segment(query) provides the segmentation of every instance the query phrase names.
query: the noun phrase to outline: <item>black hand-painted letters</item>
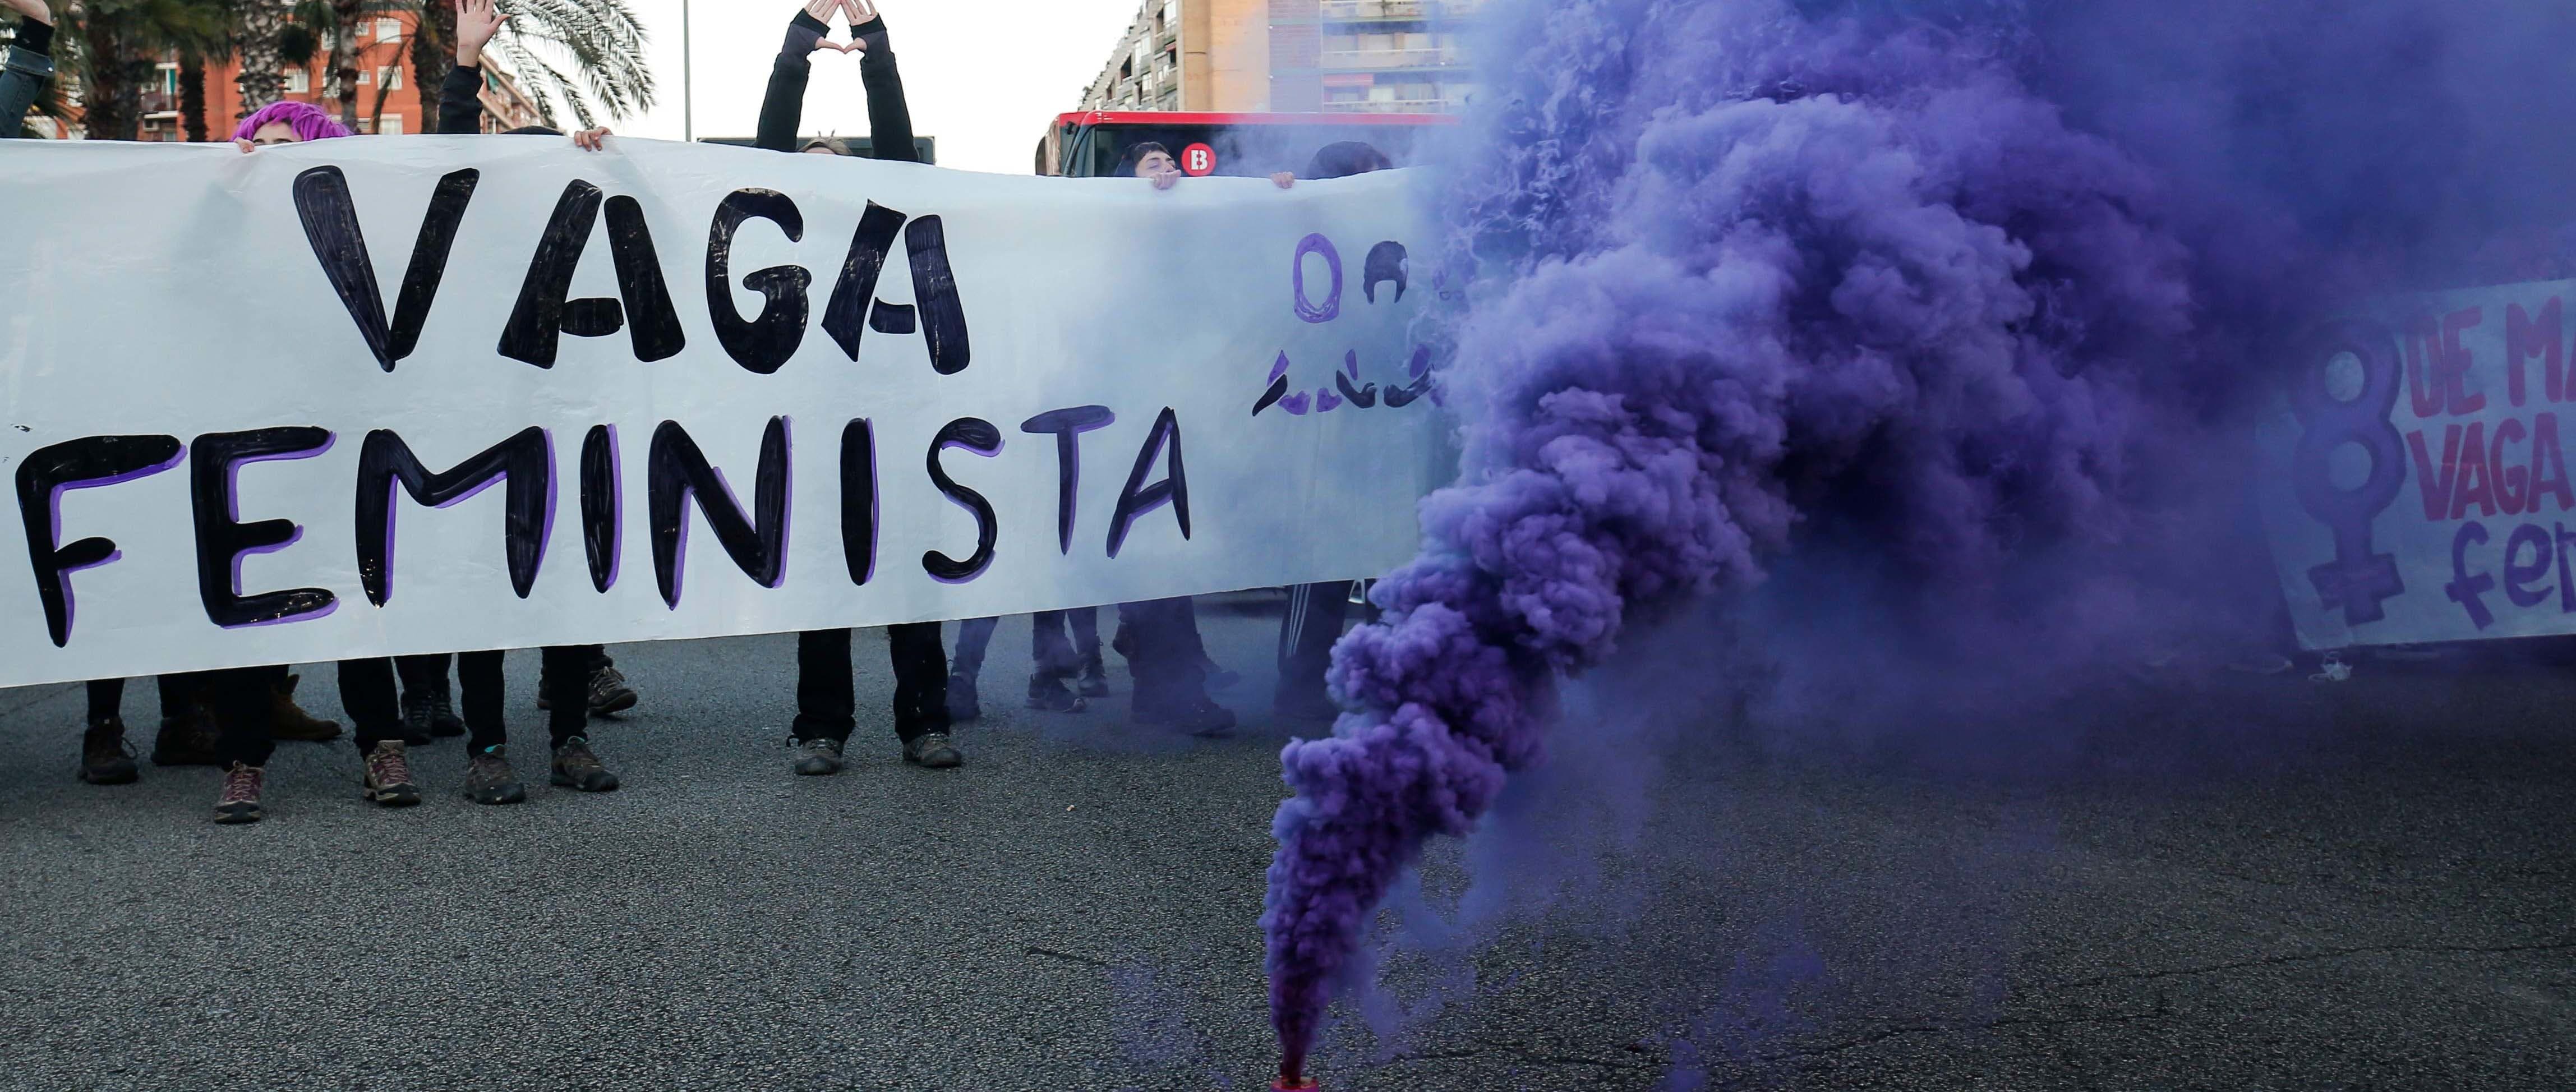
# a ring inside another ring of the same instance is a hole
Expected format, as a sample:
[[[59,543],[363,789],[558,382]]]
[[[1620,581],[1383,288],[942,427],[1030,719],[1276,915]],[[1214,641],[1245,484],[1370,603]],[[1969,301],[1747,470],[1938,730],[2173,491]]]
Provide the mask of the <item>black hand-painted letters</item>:
[[[745,321],[736,309],[730,270],[732,238],[744,221],[757,218],[776,222],[790,242],[802,240],[802,217],[792,200],[777,191],[752,188],[734,191],[719,204],[711,228],[706,266],[706,286],[711,319],[723,348],[740,366],[756,374],[773,374],[792,356],[803,338],[808,314],[807,288],[812,278],[809,271],[799,266],[772,266],[745,276],[743,286],[765,297],[759,316]]]
[[[840,456],[841,486],[841,530],[847,570],[853,585],[865,585],[872,578],[876,557],[879,520],[879,490],[876,475],[875,446],[871,421],[853,418],[844,428]]]
[[[19,465],[15,477],[29,555],[50,638],[57,647],[66,646],[73,622],[74,603],[69,577],[75,571],[108,563],[118,555],[117,543],[104,537],[88,537],[57,546],[61,521],[56,501],[63,490],[104,486],[135,479],[173,467],[184,450],[176,437],[165,435],[92,436],[47,446],[30,453]]]
[[[443,472],[431,472],[395,431],[382,429],[371,431],[362,443],[357,474],[355,542],[360,578],[369,602],[382,608],[392,596],[396,509],[392,494],[397,481],[418,504],[442,509],[474,495],[497,479],[505,482],[504,550],[512,587],[518,598],[528,598],[546,543],[552,494],[550,441],[543,428],[531,427]]]
[[[989,501],[978,492],[954,481],[941,466],[940,455],[952,445],[989,458],[999,453],[1003,442],[998,429],[988,421],[970,417],[951,421],[939,430],[928,450],[926,461],[929,476],[944,495],[970,512],[977,522],[977,547],[972,556],[961,562],[937,550],[924,552],[922,566],[935,579],[951,584],[971,580],[987,569],[994,556],[998,532],[996,513]]]
[[[637,359],[650,362],[678,354],[686,342],[639,204],[629,196],[607,200],[610,246],[618,277],[621,298],[565,299],[604,202],[600,188],[578,178],[566,186],[539,242],[515,306],[498,344],[499,354],[543,368],[553,367],[560,333],[586,338],[607,336],[632,323],[631,340]]]
[[[613,586],[618,572],[619,548],[619,521],[622,505],[615,431],[612,425],[593,425],[586,434],[581,455],[580,475],[582,522],[588,567],[596,591],[604,593]]]
[[[1055,436],[1059,479],[1059,527],[1060,553],[1069,554],[1075,520],[1079,475],[1079,435],[1083,432],[1107,426],[1115,420],[1108,406],[1088,405],[1050,411],[1031,417],[1019,427],[1024,433]]]
[[[787,418],[772,417],[764,432],[757,463],[752,513],[747,517],[719,472],[709,463],[696,443],[676,421],[664,420],[654,432],[648,457],[648,504],[653,553],[660,590],[667,605],[675,609],[681,595],[689,503],[693,497],[727,555],[761,587],[777,588],[785,577],[790,492],[789,435]]]
[[[465,168],[445,175],[433,191],[397,301],[393,322],[388,326],[375,273],[355,212],[345,175],[334,165],[302,171],[293,184],[293,198],[310,244],[324,272],[384,372],[413,352],[438,288],[458,227],[479,179],[479,171]]]
[[[1138,454],[1114,509],[1107,541],[1107,557],[1116,558],[1135,520],[1169,501],[1184,541],[1191,536],[1191,524],[1180,431],[1174,411],[1168,406],[1161,411]],[[1165,478],[1149,486],[1144,481],[1158,455],[1166,455]]]
[[[336,607],[336,597],[327,589],[309,588],[245,595],[239,590],[238,561],[243,555],[287,546],[301,537],[301,527],[287,519],[268,519],[245,524],[238,521],[234,491],[235,468],[247,462],[308,457],[328,450],[334,437],[320,427],[296,426],[200,435],[191,443],[190,478],[200,596],[209,619],[219,626],[231,628],[319,615]]]

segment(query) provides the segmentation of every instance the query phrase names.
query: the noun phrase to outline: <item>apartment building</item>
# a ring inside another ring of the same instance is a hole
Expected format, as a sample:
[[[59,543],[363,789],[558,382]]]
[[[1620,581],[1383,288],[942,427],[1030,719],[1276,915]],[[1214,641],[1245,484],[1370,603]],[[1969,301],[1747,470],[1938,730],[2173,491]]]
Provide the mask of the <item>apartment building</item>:
[[[1079,104],[1083,110],[1229,112],[1369,112],[1430,113],[1454,111],[1472,99],[1476,83],[1464,63],[1461,35],[1482,0],[1148,0]]]
[[[409,70],[409,22],[404,18],[380,17],[361,21],[354,45],[359,69],[356,92],[359,132],[392,135],[424,132],[421,98],[438,90],[418,87]],[[146,86],[142,96],[141,141],[186,141],[181,108],[180,66],[173,54],[158,63],[154,82]],[[485,108],[484,130],[490,133],[540,122],[539,112],[511,75],[487,58],[481,100]],[[210,140],[227,140],[240,117],[237,58],[227,57],[206,66],[204,91],[207,134]],[[284,68],[283,99],[316,103],[338,113],[330,84],[330,43],[328,34],[310,62]],[[71,122],[68,127],[44,117],[28,121],[47,137],[80,137],[78,76],[67,67],[55,77],[61,81]]]

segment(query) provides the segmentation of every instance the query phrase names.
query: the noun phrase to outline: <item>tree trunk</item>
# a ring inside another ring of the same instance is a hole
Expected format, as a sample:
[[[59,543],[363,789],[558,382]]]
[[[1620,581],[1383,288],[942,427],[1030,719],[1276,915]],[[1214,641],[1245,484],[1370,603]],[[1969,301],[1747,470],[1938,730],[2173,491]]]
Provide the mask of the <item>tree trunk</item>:
[[[287,24],[294,0],[239,0],[240,30],[236,49],[240,60],[238,85],[241,113],[245,116],[282,98],[284,85],[283,64],[278,41]]]
[[[181,54],[179,78],[181,100],[180,108],[186,141],[205,142],[208,137],[206,119],[206,72],[203,58],[192,50]]]
[[[356,39],[362,18],[363,0],[331,0],[335,29],[330,62],[334,77],[336,99],[341,123],[353,133],[358,131],[358,97],[357,92],[358,56]]]
[[[455,11],[452,5],[441,0],[426,0],[417,18],[409,50],[412,74],[421,103],[422,133],[439,132],[439,92],[448,74],[454,68]]]
[[[122,19],[116,15],[92,14],[84,24],[82,99],[84,128],[88,139],[133,141],[139,138],[141,86],[155,69],[150,59],[136,56],[129,44]]]

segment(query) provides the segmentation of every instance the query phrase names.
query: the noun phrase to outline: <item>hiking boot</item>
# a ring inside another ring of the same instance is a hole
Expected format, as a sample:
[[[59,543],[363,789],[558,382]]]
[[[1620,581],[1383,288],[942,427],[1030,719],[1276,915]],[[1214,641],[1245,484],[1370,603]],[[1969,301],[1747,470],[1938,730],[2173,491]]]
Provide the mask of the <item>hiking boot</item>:
[[[637,693],[627,685],[623,676],[612,666],[603,665],[596,668],[591,675],[586,694],[589,715],[606,716],[623,712],[635,706],[639,699]]]
[[[443,674],[429,686],[429,706],[426,718],[426,727],[429,735],[435,738],[450,738],[465,735],[468,728],[453,709],[452,686],[451,679]]]
[[[1227,690],[1240,683],[1241,677],[1239,673],[1224,668],[1203,655],[1202,666],[1206,689],[1212,690]]]
[[[259,821],[265,816],[261,805],[261,796],[265,768],[248,766],[236,761],[228,767],[215,809],[215,822],[222,824],[239,824]]]
[[[1138,713],[1137,720],[1143,725],[1180,731],[1190,735],[1205,738],[1225,735],[1235,727],[1237,721],[1234,712],[1207,699],[1200,699],[1194,703],[1184,706]]]
[[[470,757],[463,790],[466,797],[476,803],[491,805],[515,804],[525,800],[525,790],[505,756],[506,745],[496,745],[473,753]]]
[[[791,768],[795,774],[807,776],[826,776],[836,774],[844,768],[841,742],[827,737],[809,740],[790,740],[798,754]]]
[[[364,775],[362,781],[362,795],[375,802],[390,807],[403,807],[419,803],[421,797],[408,768],[404,742],[399,740],[382,740],[363,757]]]
[[[432,742],[434,735],[432,724],[434,701],[425,688],[420,692],[405,693],[401,699],[402,717],[400,725],[401,740],[408,746],[425,746]]]
[[[1086,711],[1087,700],[1067,688],[1062,679],[1044,674],[1032,675],[1028,687],[1026,703],[1027,708],[1044,711],[1071,713]]]
[[[928,768],[953,768],[962,764],[962,754],[953,745],[948,734],[943,732],[930,732],[917,737],[904,745],[904,761]]]
[[[180,715],[161,719],[150,761],[159,766],[222,765],[215,750],[216,729],[211,714],[201,705],[191,703]]]
[[[1105,697],[1111,692],[1101,658],[1096,652],[1085,659],[1076,689],[1079,694],[1087,698]]]
[[[619,787],[619,779],[604,767],[582,737],[576,737],[555,748],[551,771],[551,783],[558,786],[571,787],[583,792],[607,792]]]
[[[300,675],[290,674],[284,677],[284,683],[272,692],[272,738],[279,740],[322,742],[336,739],[342,732],[337,722],[314,717],[299,707],[292,697],[300,681]]]
[[[132,749],[125,740],[125,727],[120,718],[111,716],[91,723],[85,731],[79,776],[82,781],[102,785],[134,783],[139,776]]]
[[[952,673],[947,680],[945,692],[945,704],[951,723],[971,722],[980,719],[981,713],[977,681],[974,677],[960,673]]]

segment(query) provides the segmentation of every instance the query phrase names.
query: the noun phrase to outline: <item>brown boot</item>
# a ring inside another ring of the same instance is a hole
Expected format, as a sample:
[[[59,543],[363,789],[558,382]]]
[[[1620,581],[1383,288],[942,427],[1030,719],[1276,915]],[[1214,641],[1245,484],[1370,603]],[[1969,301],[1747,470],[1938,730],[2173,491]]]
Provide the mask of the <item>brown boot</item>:
[[[295,703],[292,696],[300,680],[300,675],[290,674],[285,676],[283,685],[273,692],[272,736],[279,740],[321,742],[335,739],[342,733],[338,722],[312,717]]]
[[[219,765],[215,751],[216,727],[211,715],[202,705],[191,702],[179,715],[162,717],[150,759],[157,766]]]

